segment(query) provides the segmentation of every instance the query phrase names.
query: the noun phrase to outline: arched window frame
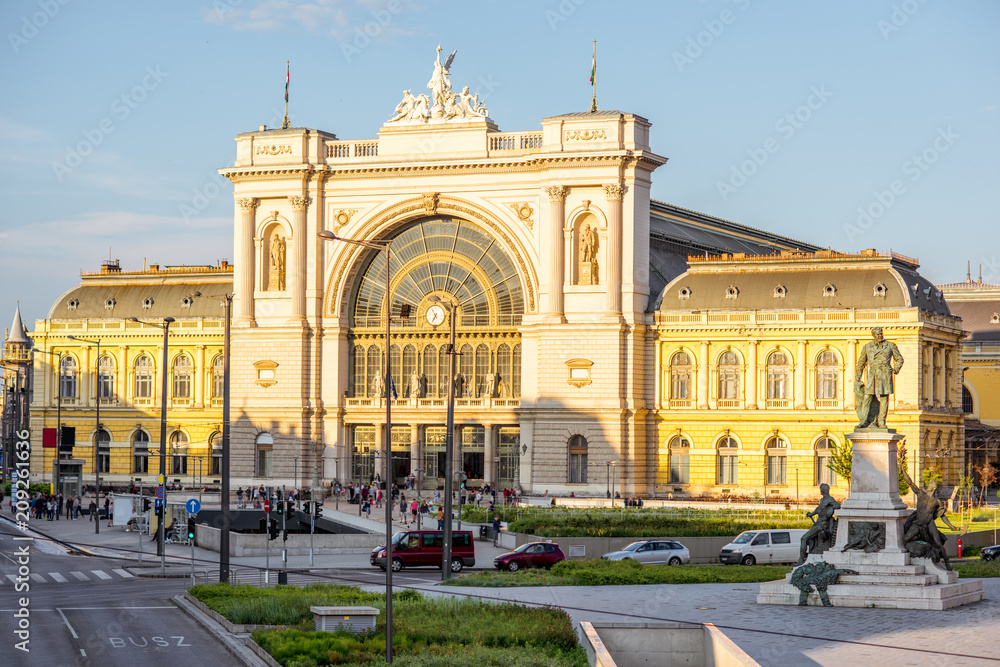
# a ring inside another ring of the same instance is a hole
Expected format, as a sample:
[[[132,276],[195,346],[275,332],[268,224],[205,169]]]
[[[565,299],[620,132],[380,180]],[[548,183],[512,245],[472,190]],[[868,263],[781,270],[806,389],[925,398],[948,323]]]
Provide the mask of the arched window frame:
[[[670,461],[670,483],[675,484],[690,484],[690,452],[691,444],[689,439],[683,435],[675,435],[669,440],[668,445]]]
[[[100,401],[111,402],[114,398],[114,392],[116,369],[116,363],[114,357],[109,354],[104,354],[99,357],[97,364],[98,377],[97,384],[98,397]]]
[[[133,362],[134,378],[133,397],[137,399],[152,399],[154,396],[154,382],[155,368],[153,362],[152,357],[146,353],[140,353]]]
[[[694,398],[693,387],[693,377],[694,371],[693,356],[688,350],[677,350],[671,357],[669,367],[670,380],[669,399],[672,407],[689,407]]]
[[[138,429],[131,435],[131,440],[133,459],[133,473],[138,474],[148,474],[149,470],[149,450],[150,438],[148,433],[142,429]]]
[[[208,440],[210,456],[211,456],[209,474],[214,476],[222,474],[222,438],[220,432],[215,432],[210,435]]]
[[[77,398],[79,385],[79,367],[76,358],[72,355],[64,355],[60,363],[59,374],[59,396],[62,400],[73,399]]]
[[[97,458],[98,464],[98,468],[101,473],[110,473],[110,447],[112,440],[111,433],[103,426],[94,433],[94,440],[97,444],[98,448],[98,454]]]
[[[787,459],[788,445],[786,440],[779,435],[768,438],[765,444],[766,460],[766,484],[769,486],[783,486],[787,485]]]
[[[832,487],[837,486],[839,478],[835,472],[827,467],[831,459],[832,452],[837,446],[837,442],[826,434],[816,439],[814,444],[815,460],[815,484],[818,486],[824,482]]]
[[[221,401],[224,397],[224,381],[225,361],[224,354],[219,353],[213,357],[211,365],[211,376],[212,398]]]
[[[172,398],[182,400],[190,399],[192,395],[192,375],[193,367],[191,357],[183,352],[174,357],[172,365]]]
[[[741,376],[742,366],[740,356],[735,350],[727,349],[720,354],[717,359],[717,398],[720,407],[738,407],[741,396]]]
[[[568,443],[568,467],[567,482],[573,484],[586,484],[588,479],[588,440],[583,436],[578,434],[571,437]]]
[[[788,402],[791,397],[792,385],[792,373],[793,363],[792,356],[784,349],[778,348],[771,351],[766,358],[765,365],[766,407],[788,407]]]
[[[186,433],[180,430],[172,432],[169,437],[171,464],[171,474],[178,475],[186,475],[188,468],[188,460],[187,449],[189,445],[189,439]]]
[[[718,453],[717,480],[717,484],[732,485],[737,485],[739,476],[738,472],[739,458],[738,454],[739,444],[735,437],[731,435],[725,435],[717,441],[716,448]]]
[[[818,353],[815,360],[815,379],[817,407],[839,407],[840,401],[840,388],[841,362],[836,351],[828,347]]]
[[[256,460],[255,477],[260,478],[269,478],[273,476],[273,452],[274,440],[272,435],[267,432],[261,432],[256,436],[255,441]]]

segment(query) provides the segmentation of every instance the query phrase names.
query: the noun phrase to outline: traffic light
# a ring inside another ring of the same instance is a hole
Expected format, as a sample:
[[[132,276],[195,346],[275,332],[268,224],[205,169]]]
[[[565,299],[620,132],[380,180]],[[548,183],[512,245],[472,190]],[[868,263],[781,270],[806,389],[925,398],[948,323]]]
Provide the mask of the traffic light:
[[[272,540],[276,539],[278,535],[278,523],[276,519],[271,519],[269,529],[269,539]]]
[[[151,503],[149,498],[142,498],[142,507],[141,511],[144,513],[149,511],[151,506]]]
[[[160,504],[155,507],[155,515],[162,518],[164,514],[164,509],[162,504]]]
[[[313,516],[317,519],[322,518],[322,504],[319,502],[313,502]]]
[[[268,531],[267,523],[267,519],[263,517],[259,519],[259,532],[262,534],[266,534]]]
[[[195,539],[195,520],[192,516],[187,519],[187,537],[190,541]]]
[[[279,516],[283,514],[284,510],[284,502],[280,500],[279,500],[275,503],[276,507],[276,511]]]
[[[294,514],[294,503],[290,500],[285,501],[286,509],[286,513],[290,519]]]

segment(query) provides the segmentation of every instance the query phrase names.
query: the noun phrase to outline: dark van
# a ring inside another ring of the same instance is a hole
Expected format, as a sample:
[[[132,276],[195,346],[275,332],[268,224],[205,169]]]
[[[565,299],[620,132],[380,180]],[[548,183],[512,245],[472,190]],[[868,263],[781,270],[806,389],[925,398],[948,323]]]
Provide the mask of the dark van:
[[[392,570],[397,572],[407,567],[441,567],[443,556],[443,531],[399,531],[392,536]],[[452,549],[451,572],[459,572],[466,566],[471,567],[475,565],[474,543],[471,531],[452,531]],[[385,545],[380,545],[371,551],[370,560],[371,565],[386,569],[385,558]]]

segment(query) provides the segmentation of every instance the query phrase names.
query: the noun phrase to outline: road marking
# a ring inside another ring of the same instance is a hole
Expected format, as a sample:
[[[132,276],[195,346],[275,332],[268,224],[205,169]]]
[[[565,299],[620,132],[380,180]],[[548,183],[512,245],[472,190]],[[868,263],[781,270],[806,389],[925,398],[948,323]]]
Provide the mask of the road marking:
[[[79,580],[82,581],[90,581],[90,579],[85,575],[81,572],[77,571],[74,571],[70,573]]]
[[[46,583],[46,579],[40,574],[36,573],[31,573],[30,575],[31,579],[40,583]]]
[[[104,580],[109,580],[113,578],[105,572],[101,570],[92,570],[91,572],[98,577]]]
[[[86,657],[86,654],[84,649],[80,649],[82,657]]]
[[[65,583],[68,581],[62,574],[55,572],[51,572],[53,573],[49,573],[49,576],[58,583]]]
[[[79,637],[68,620],[63,612],[61,608],[56,608],[57,611],[63,619],[64,623],[66,624],[70,631],[74,639],[78,639]]]
[[[112,571],[124,578],[132,578],[135,576],[123,569],[113,569]]]

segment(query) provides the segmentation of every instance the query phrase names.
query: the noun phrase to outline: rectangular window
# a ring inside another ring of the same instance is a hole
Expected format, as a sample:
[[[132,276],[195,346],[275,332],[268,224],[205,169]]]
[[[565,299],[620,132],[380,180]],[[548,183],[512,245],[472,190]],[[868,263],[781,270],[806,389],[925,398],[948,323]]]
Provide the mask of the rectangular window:
[[[136,450],[134,455],[133,468],[133,472],[139,474],[148,474],[148,452],[141,450]]]
[[[100,374],[98,377],[98,386],[99,398],[105,400],[113,398],[113,392],[114,376],[107,374]]]
[[[172,464],[171,468],[172,474],[187,474],[187,456],[174,454],[172,457]]]
[[[829,456],[816,456],[816,483],[817,485],[825,483],[831,486],[836,486],[837,482],[837,476],[835,472],[826,467],[830,460]]]
[[[824,369],[818,374],[817,391],[817,398],[821,400],[834,400],[838,399],[838,394],[837,371],[832,371]]]
[[[150,375],[142,374],[137,374],[135,378],[135,398],[152,398],[152,380]]]
[[[110,449],[105,445],[99,449],[98,460],[98,465],[101,473],[110,473]]]
[[[686,454],[671,453],[670,458],[670,483],[686,484],[690,482],[690,456]]]
[[[786,532],[777,532],[772,534],[772,544],[790,544],[790,533]]]
[[[724,371],[720,370],[719,377],[719,394],[718,398],[721,400],[739,400],[739,385],[737,372],[731,371]]]
[[[734,455],[719,455],[719,471],[718,484],[738,484],[738,456]]]
[[[213,452],[211,459],[211,464],[210,475],[221,475],[222,459],[221,452]]]
[[[569,474],[569,483],[587,483],[587,471],[588,465],[587,460],[589,456],[585,453],[571,453],[569,463],[570,467]]]
[[[786,468],[787,456],[775,456],[767,455],[767,485],[786,485]]]
[[[256,476],[266,478],[272,476],[272,449],[258,449],[257,454]]]
[[[190,398],[191,386],[190,375],[186,373],[176,373],[174,377],[173,390],[173,398],[184,399]]]

